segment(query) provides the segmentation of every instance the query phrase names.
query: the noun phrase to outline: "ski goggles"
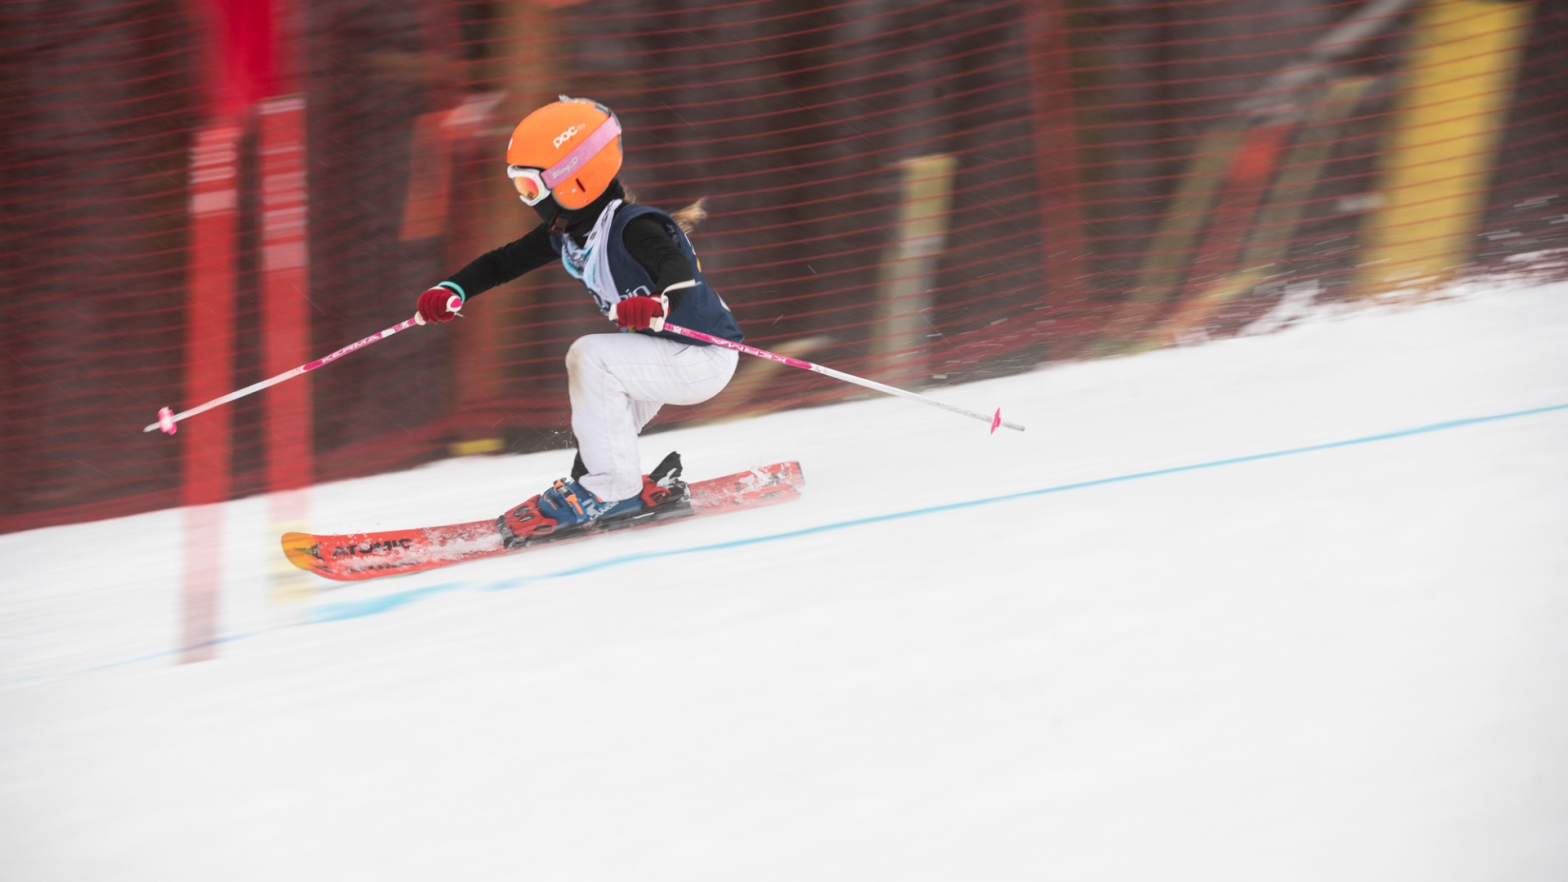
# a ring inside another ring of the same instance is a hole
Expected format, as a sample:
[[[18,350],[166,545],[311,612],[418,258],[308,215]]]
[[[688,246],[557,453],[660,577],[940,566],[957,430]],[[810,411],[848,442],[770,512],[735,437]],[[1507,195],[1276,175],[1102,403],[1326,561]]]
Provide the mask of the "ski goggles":
[[[523,202],[530,206],[536,205],[550,195],[553,188],[568,178],[595,156],[614,139],[621,135],[621,128],[617,118],[605,108],[599,105],[609,116],[580,144],[547,170],[509,164],[507,173]]]
[[[544,183],[542,170],[514,165],[509,165],[507,171],[508,176],[512,181],[521,199],[526,205],[533,206],[538,204],[550,195],[550,190]]]

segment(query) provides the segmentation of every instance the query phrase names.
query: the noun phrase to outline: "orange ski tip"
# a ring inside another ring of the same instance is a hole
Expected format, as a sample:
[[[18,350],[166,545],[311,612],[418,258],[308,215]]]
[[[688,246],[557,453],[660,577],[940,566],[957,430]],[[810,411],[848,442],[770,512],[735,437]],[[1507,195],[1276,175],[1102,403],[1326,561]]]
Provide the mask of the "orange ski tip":
[[[286,532],[281,538],[282,548],[290,563],[302,570],[318,573],[323,562],[318,553],[319,541],[316,537],[310,534],[295,532]]]

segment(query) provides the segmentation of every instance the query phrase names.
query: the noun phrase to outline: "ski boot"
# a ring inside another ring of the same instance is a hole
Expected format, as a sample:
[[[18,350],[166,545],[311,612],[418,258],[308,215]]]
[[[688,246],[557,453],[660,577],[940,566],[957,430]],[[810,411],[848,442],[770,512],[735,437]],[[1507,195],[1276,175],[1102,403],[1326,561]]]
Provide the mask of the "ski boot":
[[[682,467],[679,454],[673,451],[648,475],[643,476],[643,488],[639,495],[615,502],[606,502],[577,482],[586,471],[578,457],[571,477],[558,480],[546,491],[502,515],[498,520],[498,526],[507,547],[512,548],[549,538],[557,538],[586,532],[591,525],[600,530],[618,529],[652,520],[689,514],[691,509],[687,485],[680,478]]]

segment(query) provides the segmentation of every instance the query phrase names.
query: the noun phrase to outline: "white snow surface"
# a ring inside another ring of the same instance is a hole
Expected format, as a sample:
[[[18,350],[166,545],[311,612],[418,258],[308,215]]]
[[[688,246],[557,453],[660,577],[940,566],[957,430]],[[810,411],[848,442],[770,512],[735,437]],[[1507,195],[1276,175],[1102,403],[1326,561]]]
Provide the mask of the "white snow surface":
[[[798,458],[809,485],[796,503],[342,588],[318,579],[308,601],[276,603],[268,579],[280,556],[265,497],[220,506],[225,574],[219,659],[179,665],[184,512],[166,512],[0,537],[0,880],[1016,880],[1565,880],[1568,863],[1568,285],[1463,287],[1434,302],[1316,311],[1284,331],[932,390],[938,398],[1028,425],[1020,435],[889,397],[653,434],[642,440],[646,463],[680,449],[693,479]],[[541,489],[571,462],[562,452],[463,460],[312,489],[310,528],[327,533],[488,518]]]

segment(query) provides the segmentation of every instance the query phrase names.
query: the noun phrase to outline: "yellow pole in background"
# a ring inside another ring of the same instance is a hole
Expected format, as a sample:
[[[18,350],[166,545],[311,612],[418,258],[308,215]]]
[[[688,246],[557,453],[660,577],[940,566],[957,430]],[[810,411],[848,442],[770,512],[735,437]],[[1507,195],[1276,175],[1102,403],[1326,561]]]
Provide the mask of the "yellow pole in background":
[[[946,240],[957,161],[951,154],[934,154],[900,161],[903,181],[897,231],[883,258],[875,346],[882,376],[915,388],[929,381],[927,365],[929,342],[933,329],[929,313],[933,303],[932,294],[939,257]]]
[[[1512,93],[1512,83],[1533,10],[1533,3],[1498,0],[1429,0],[1417,14],[1407,73],[1383,162],[1380,209],[1368,215],[1360,287],[1363,294],[1373,295],[1400,288],[1421,287],[1441,282],[1471,260],[1477,225],[1486,206],[1486,192]]]

